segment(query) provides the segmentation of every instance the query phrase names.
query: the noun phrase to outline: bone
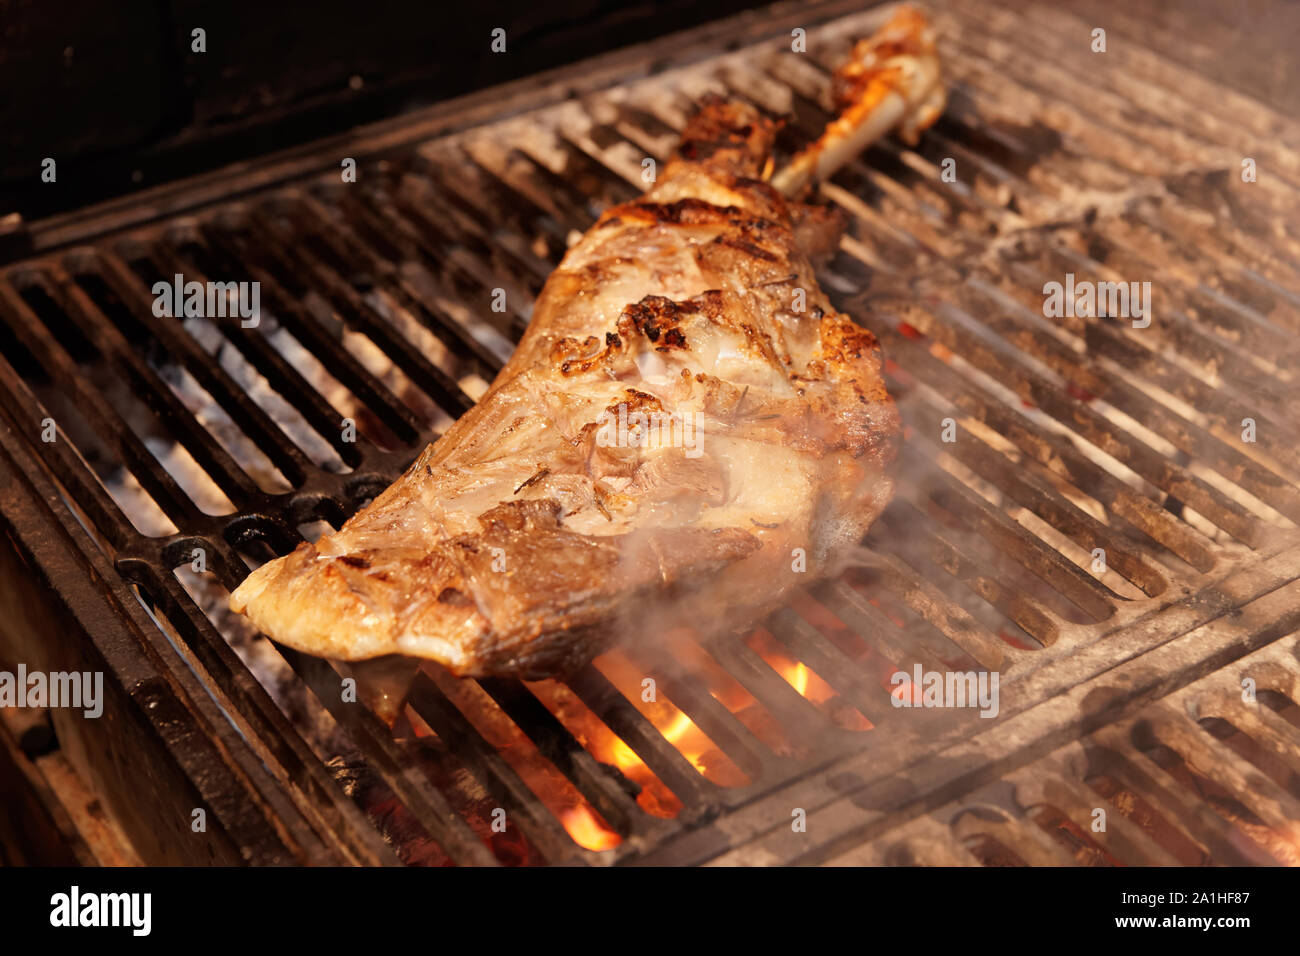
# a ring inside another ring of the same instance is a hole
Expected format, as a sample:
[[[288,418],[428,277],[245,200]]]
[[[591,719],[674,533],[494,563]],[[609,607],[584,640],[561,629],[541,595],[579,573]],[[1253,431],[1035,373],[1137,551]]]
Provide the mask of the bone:
[[[812,184],[825,179],[876,141],[896,129],[905,142],[915,143],[920,133],[938,119],[946,101],[932,29],[925,15],[911,6],[901,6],[880,30],[855,45],[847,62],[836,71],[834,81],[837,104],[842,112],[826,126],[824,133],[771,178],[771,184],[787,198],[799,198]]]

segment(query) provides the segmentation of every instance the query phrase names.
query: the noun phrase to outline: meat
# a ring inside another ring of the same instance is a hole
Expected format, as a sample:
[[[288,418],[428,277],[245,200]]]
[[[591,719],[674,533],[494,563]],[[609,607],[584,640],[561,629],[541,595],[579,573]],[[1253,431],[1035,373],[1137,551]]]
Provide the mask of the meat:
[[[903,140],[914,144],[922,131],[936,121],[947,100],[940,78],[933,33],[924,15],[911,7],[901,7],[877,33],[858,42],[844,64],[836,72],[833,83],[834,97],[841,112],[816,142],[802,152],[775,177],[772,183],[786,195],[793,195],[808,182],[823,178],[895,126]]]
[[[822,574],[865,533],[892,495],[888,472],[899,438],[899,419],[881,380],[879,347],[870,333],[836,310],[818,287],[808,253],[833,246],[835,218],[791,200],[761,178],[771,153],[776,124],[745,103],[711,98],[691,120],[656,185],[639,200],[609,209],[568,252],[539,295],[529,329],[482,401],[421,454],[404,475],[336,532],[253,571],[230,600],[271,638],[308,653],[347,661],[396,654],[436,660],[458,675],[540,678],[571,672],[614,641],[653,638],[654,629],[676,625],[740,627],[773,608],[788,589]],[[889,125],[920,127],[935,115],[933,49],[912,35],[926,26],[906,9],[856,54],[876,101],[903,104]],[[791,164],[800,170],[783,185],[791,196],[831,168],[818,160],[850,139],[860,149],[862,115]]]

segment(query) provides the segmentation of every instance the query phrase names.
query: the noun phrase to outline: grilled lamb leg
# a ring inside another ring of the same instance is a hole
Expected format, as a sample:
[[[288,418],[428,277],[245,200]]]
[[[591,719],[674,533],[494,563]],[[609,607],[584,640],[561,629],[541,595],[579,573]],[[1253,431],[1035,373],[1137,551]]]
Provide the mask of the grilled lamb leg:
[[[544,678],[576,670],[609,644],[678,624],[738,627],[771,610],[789,588],[821,574],[865,533],[892,495],[888,471],[899,437],[898,417],[880,377],[880,350],[871,334],[834,309],[817,285],[809,257],[828,219],[760,180],[772,147],[775,124],[744,103],[712,99],[689,122],[676,155],[642,199],[609,209],[567,253],[544,287],[519,348],[480,402],[420,455],[407,472],[337,532],[256,569],[232,595],[231,604],[277,641],[312,654],[349,661],[396,653],[438,661],[458,675]],[[899,68],[900,58],[934,58],[922,42],[900,46],[899,31],[925,28],[905,9],[872,41],[854,51],[879,102],[905,104],[889,124],[916,127],[931,119],[937,71],[930,62]],[[869,110],[827,137],[814,160],[838,150],[846,135],[857,150]],[[783,185],[793,194],[832,166],[798,159],[804,166]]]

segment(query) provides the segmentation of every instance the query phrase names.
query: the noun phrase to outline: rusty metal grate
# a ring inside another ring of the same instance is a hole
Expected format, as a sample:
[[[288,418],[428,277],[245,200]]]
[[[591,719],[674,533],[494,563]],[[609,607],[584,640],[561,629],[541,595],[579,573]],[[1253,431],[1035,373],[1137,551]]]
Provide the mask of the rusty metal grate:
[[[502,104],[501,119],[384,149],[344,185],[335,171],[266,188],[254,177],[192,212],[134,223],[49,224],[43,254],[7,267],[0,282],[0,385],[12,435],[41,462],[28,478],[68,515],[150,652],[222,750],[230,778],[192,769],[196,788],[246,860],[333,862],[1294,862],[1297,767],[1295,630],[1300,624],[1300,460],[1293,440],[1300,350],[1297,123],[1160,54],[1114,41],[1104,70],[1088,59],[1088,24],[1061,9],[940,7],[935,16],[952,96],[948,113],[915,150],[885,142],[841,172],[823,191],[853,222],[822,286],[881,337],[908,434],[896,500],[867,538],[863,567],[797,596],[758,633],[702,648],[685,638],[609,654],[564,685],[457,681],[421,670],[396,735],[372,708],[340,700],[338,667],[254,640],[234,641],[221,602],[253,562],[290,550],[317,520],[338,526],[464,409],[500,366],[572,230],[585,230],[604,207],[640,194],[643,158],[665,159],[693,101],[713,89],[792,116],[781,145],[794,150],[825,123],[829,67],[881,17],[836,3],[735,22],[752,46],[704,60],[685,42],[675,68],[547,105]],[[998,719],[891,707],[889,675],[918,663],[930,670],[998,670],[1003,694]],[[180,272],[188,279],[260,282],[262,326],[155,317],[151,285]],[[1142,330],[1123,319],[1044,319],[1043,284],[1065,277],[1153,283],[1154,321]],[[1266,704],[1247,710],[1229,700],[1235,683],[1254,674]],[[1099,797],[1117,807],[1109,837],[1088,828]],[[642,674],[656,678],[665,706],[644,706],[635,693]],[[789,25],[809,26],[808,55],[789,53]],[[1223,722],[1270,754],[1236,753]],[[1247,154],[1270,173],[1246,184],[1236,174]],[[60,441],[38,440],[45,419],[57,421]],[[808,832],[790,830],[794,808],[808,814]],[[507,312],[489,309],[494,289],[506,289]],[[490,830],[494,809],[505,810],[506,831]],[[201,548],[206,570],[185,572]]]

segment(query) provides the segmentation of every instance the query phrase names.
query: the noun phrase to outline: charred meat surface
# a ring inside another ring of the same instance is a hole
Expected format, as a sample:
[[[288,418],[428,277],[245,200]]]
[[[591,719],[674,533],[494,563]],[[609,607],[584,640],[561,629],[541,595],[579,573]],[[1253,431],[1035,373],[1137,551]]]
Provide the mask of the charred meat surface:
[[[899,443],[899,418],[881,380],[879,347],[870,333],[834,308],[817,285],[809,255],[827,249],[836,221],[789,200],[761,178],[772,150],[775,123],[741,101],[704,101],[655,186],[637,201],[610,208],[569,251],[546,283],[520,346],[481,401],[421,454],[406,473],[337,532],[255,570],[232,596],[232,604],[273,639],[312,654],[350,661],[394,653],[433,659],[460,676],[554,677],[583,665],[606,646],[679,624],[742,626],[773,608],[789,588],[833,567],[839,554],[858,542],[892,496],[888,467]],[[933,103],[928,95],[904,98],[919,110]]]

